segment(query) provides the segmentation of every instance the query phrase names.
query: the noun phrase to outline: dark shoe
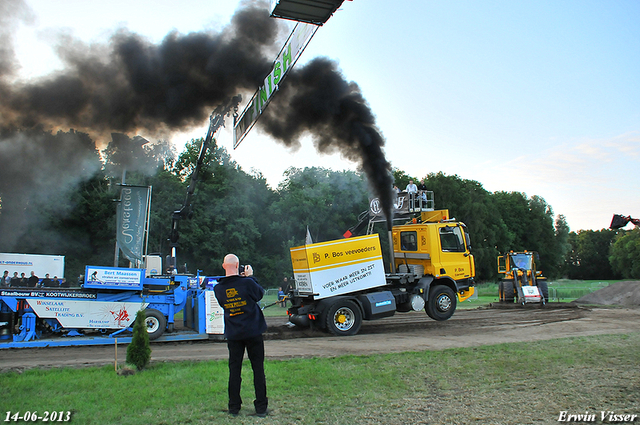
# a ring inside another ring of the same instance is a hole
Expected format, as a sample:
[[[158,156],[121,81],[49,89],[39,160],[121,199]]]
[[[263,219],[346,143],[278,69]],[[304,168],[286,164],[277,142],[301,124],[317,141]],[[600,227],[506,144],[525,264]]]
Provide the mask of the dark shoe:
[[[258,416],[256,417],[264,418],[268,416],[269,412],[269,410],[268,410],[264,412],[256,412],[250,415],[251,416]]]
[[[223,412],[227,413],[229,416],[233,417],[237,417],[239,416],[239,412],[236,412],[227,410],[223,410]]]

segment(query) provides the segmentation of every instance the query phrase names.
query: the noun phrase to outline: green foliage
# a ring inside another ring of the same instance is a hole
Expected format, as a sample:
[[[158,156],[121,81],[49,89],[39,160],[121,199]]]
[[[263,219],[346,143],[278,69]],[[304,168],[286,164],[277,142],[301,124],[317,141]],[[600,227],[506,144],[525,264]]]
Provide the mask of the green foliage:
[[[144,369],[149,363],[151,356],[151,350],[149,341],[149,337],[145,323],[146,317],[144,310],[141,309],[137,312],[134,324],[132,340],[127,349],[126,362],[134,366],[139,370]]]
[[[394,179],[395,184],[400,190],[404,190],[408,184],[409,180],[413,180],[414,184],[418,184],[418,179],[407,174],[404,171],[394,167],[392,171]]]
[[[613,271],[610,264],[609,257],[611,246],[617,231],[603,229],[599,231],[585,230],[569,233],[567,241],[571,248],[566,254],[563,269],[563,274],[570,279],[612,279],[617,277]]]
[[[243,264],[252,264],[259,282],[266,287],[277,287],[284,276],[292,276],[289,249],[304,243],[307,226],[315,242],[341,238],[344,232],[357,223],[359,214],[368,208],[369,188],[362,174],[350,171],[334,171],[316,167],[287,169],[281,183],[275,190],[269,187],[261,174],[242,170],[214,140],[205,158],[189,208],[191,215],[178,223],[179,235],[177,254],[179,271],[212,275],[224,274],[220,264],[227,253],[235,253]],[[124,169],[127,184],[146,185],[153,187],[149,228],[148,252],[167,256],[170,252],[169,238],[173,212],[182,208],[203,139],[191,139],[177,158],[167,141],[151,143],[142,138],[116,134],[103,153],[103,164],[94,143],[87,135],[74,132],[53,134],[35,130],[30,136],[52,145],[69,144],[85,151],[84,157],[67,173],[80,175],[75,180],[49,187],[35,196],[10,191],[11,185],[0,185],[1,202],[0,229],[18,242],[8,251],[64,255],[66,259],[66,277],[70,280],[83,273],[86,265],[113,265],[115,234],[115,200],[119,197],[119,182]],[[609,247],[615,234],[608,231],[570,233],[564,216],[554,217],[553,211],[543,198],[518,192],[487,192],[479,182],[441,173],[426,175],[426,187],[434,192],[436,207],[449,209],[451,216],[466,223],[470,234],[478,281],[493,281],[497,279],[496,256],[508,250],[529,250],[539,252],[538,268],[551,278],[561,275],[577,278],[613,278],[615,272],[609,265]],[[634,269],[634,262],[625,256],[635,252],[629,244],[611,256],[619,275]],[[393,173],[396,185],[403,190],[410,179],[420,180],[395,167]],[[378,224],[383,251],[388,248],[386,227]],[[14,228],[6,223],[9,216],[23,218],[24,225]],[[119,265],[127,266],[122,258]]]
[[[437,209],[448,209],[451,216],[465,223],[470,233],[472,249],[476,264],[476,276],[479,281],[496,280],[497,276],[496,258],[501,253],[508,251],[537,251],[540,257],[538,268],[550,277],[555,277],[562,260],[560,244],[563,240],[555,235],[553,210],[539,195],[527,198],[526,194],[518,192],[499,192],[491,193],[485,190],[479,182],[463,179],[456,175],[450,176],[440,173],[430,174],[425,178],[428,189],[434,191],[435,204]],[[559,234],[565,237],[562,225],[563,219],[559,221],[560,227]]]
[[[640,279],[640,229],[635,229],[631,231],[620,231],[611,248],[610,262],[613,270],[624,278],[629,279]]]

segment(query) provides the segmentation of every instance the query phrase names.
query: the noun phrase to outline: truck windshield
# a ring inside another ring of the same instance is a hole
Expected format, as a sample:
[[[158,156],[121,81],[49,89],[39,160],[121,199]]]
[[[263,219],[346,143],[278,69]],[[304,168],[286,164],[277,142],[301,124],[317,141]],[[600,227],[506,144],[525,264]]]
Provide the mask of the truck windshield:
[[[514,267],[526,270],[532,270],[532,255],[528,254],[515,254],[511,255],[512,267]]]
[[[443,227],[439,229],[441,245],[442,252],[465,252],[464,237],[462,231],[459,227]]]

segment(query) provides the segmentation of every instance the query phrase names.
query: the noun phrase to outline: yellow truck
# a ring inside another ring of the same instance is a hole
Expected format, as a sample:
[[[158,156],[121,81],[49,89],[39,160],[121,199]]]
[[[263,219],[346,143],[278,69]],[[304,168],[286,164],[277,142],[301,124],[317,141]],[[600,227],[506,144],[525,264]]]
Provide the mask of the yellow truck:
[[[386,273],[378,234],[348,238],[290,248],[295,281],[294,290],[289,296],[293,306],[288,309],[289,319],[294,325],[318,327],[340,336],[355,335],[359,330],[363,320],[373,320],[391,316],[398,312],[404,312],[424,310],[434,320],[447,320],[454,314],[457,302],[467,300],[474,292],[475,263],[470,250],[469,237],[465,225],[449,218],[448,210],[420,211],[419,216],[406,220],[405,224],[393,226],[390,235],[391,263]]]
[[[541,271],[537,270],[535,260],[538,255],[535,251],[518,252],[510,251],[498,257],[498,274],[504,274],[503,278],[499,283],[499,296],[500,302],[524,304],[530,302],[545,304],[549,300],[548,291],[548,283],[546,277],[543,276]]]

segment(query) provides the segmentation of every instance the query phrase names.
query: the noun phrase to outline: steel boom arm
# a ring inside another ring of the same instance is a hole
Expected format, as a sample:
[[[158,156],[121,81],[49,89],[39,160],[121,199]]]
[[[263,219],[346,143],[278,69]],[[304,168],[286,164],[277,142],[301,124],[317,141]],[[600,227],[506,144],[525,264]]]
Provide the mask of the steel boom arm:
[[[192,215],[192,199],[203,163],[212,141],[215,134],[224,124],[224,119],[229,113],[232,108],[234,109],[234,118],[237,114],[238,106],[242,98],[240,94],[232,98],[227,104],[219,105],[212,113],[210,117],[210,124],[205,138],[201,146],[198,158],[194,169],[193,169],[184,202],[181,208],[172,213],[172,224],[170,238],[171,254],[169,268],[176,268],[176,248],[179,237],[178,226],[178,222],[183,219],[189,219]]]

